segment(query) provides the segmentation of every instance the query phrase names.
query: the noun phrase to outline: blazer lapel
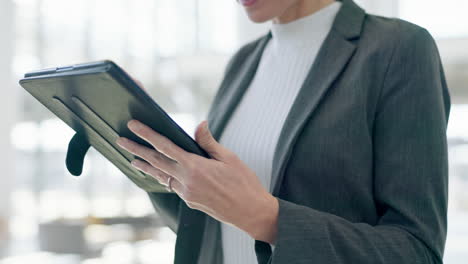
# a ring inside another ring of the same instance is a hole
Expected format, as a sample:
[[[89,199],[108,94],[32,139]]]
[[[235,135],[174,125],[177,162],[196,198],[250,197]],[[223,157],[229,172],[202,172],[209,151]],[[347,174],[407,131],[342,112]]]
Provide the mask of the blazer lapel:
[[[220,89],[227,91],[223,96],[226,100],[220,100],[218,106],[217,104],[209,114],[209,124],[213,137],[217,140],[219,140],[224,129],[235,108],[238,104],[255,75],[262,54],[267,43],[271,36],[270,34],[266,34],[259,42],[252,53],[247,57],[238,70],[237,76],[225,76],[225,79],[230,81],[221,85]]]
[[[285,166],[294,146],[295,141],[306,122],[310,117],[325,94],[353,54],[355,50],[355,46],[343,39],[335,33],[331,32],[323,46],[314,64],[304,82],[294,102],[282,128],[276,147],[274,154],[271,185],[270,191],[277,196],[284,174]]]
[[[310,119],[314,111],[329,88],[344,69],[350,59],[356,50],[356,46],[350,40],[357,38],[359,35],[365,12],[350,0],[344,0],[341,8],[338,13],[332,28],[321,48],[314,63],[309,72],[296,98],[286,119],[279,137],[275,150],[273,164],[271,185],[270,190],[273,195],[279,195],[280,188],[284,175],[284,171],[296,140],[307,120]]]
[[[365,16],[365,12],[351,0],[342,0],[343,4],[335,19],[333,26],[322,46],[313,65],[310,70],[289,112],[284,124],[275,150],[270,191],[277,196],[283,179],[283,173],[295,142],[306,121],[310,118],[323,96],[343,70],[355,51],[356,47],[351,40],[359,37]],[[252,53],[248,56],[236,76],[226,76],[230,81],[219,88],[225,89],[224,100],[220,100],[209,114],[209,126],[214,138],[219,140],[228,121],[252,80],[255,74],[264,49],[271,36],[270,31],[259,43]]]

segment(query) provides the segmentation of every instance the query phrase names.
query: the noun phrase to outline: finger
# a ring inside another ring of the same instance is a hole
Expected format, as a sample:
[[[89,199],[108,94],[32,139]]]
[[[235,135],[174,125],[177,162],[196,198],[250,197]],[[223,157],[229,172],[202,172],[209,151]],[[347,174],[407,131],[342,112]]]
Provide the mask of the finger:
[[[116,142],[119,146],[123,148],[129,152],[143,159],[149,163],[153,166],[174,177],[181,177],[177,175],[180,175],[180,167],[178,163],[166,157],[161,153],[155,150],[139,144],[133,141],[123,137],[120,137]]]
[[[166,137],[158,133],[146,125],[142,123],[137,120],[132,120],[128,122],[128,126],[131,131],[146,141],[150,144],[156,149],[160,152],[174,160],[180,163],[182,163],[186,160],[187,156],[187,152],[175,144],[170,140]]]
[[[149,175],[156,179],[161,185],[166,186],[169,178],[171,176],[155,167],[143,160],[136,159],[131,162],[132,166],[148,175]]]
[[[134,79],[132,78],[139,87],[146,91],[146,90],[142,82],[137,79]]]
[[[155,178],[159,183],[165,187],[168,187],[169,178],[172,177],[173,179],[171,183],[171,188],[173,192],[175,192],[180,198],[182,194],[182,190],[183,186],[182,185],[177,179],[154,167],[152,165],[145,161],[139,160],[135,160],[131,162],[132,166],[141,171]]]
[[[182,183],[176,178],[174,178],[171,183],[171,188],[173,192],[177,194],[180,198],[184,199],[183,196],[183,189],[184,187]]]

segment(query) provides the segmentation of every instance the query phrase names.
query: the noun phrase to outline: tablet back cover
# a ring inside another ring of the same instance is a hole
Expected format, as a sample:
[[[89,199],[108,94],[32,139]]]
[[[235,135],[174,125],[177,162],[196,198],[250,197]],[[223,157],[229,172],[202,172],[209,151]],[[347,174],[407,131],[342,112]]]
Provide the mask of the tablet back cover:
[[[115,142],[119,136],[126,137],[139,143],[152,148],[152,146],[135,135],[127,127],[127,122],[132,119],[137,119],[171,140],[176,144],[187,151],[209,158],[208,154],[154,102],[130,77],[110,60],[91,64],[86,67],[67,68],[63,70],[42,71],[28,74],[20,82],[21,86],[25,89],[40,102],[77,132],[82,134],[90,144],[110,161],[138,186],[143,189],[150,192],[168,192],[153,177],[135,169],[130,163],[136,157],[119,147]]]

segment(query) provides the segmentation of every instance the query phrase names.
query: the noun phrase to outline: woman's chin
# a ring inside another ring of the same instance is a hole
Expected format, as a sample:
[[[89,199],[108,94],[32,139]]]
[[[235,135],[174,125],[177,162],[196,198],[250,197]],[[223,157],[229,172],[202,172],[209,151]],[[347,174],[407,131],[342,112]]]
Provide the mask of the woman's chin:
[[[247,11],[247,15],[252,22],[257,23],[263,23],[268,21],[272,19],[272,17],[262,13],[258,12],[250,11],[252,12]]]

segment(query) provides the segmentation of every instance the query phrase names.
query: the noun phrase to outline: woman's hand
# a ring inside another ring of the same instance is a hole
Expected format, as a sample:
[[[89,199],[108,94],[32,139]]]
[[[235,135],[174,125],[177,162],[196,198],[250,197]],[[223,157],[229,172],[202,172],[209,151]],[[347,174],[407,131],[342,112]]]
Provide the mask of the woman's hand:
[[[132,163],[136,168],[154,177],[163,185],[167,185],[169,177],[173,177],[171,187],[190,208],[200,210],[223,222],[231,224],[243,230],[255,239],[274,244],[277,229],[278,201],[262,186],[255,173],[244,164],[235,154],[218,143],[212,136],[205,121],[198,126],[195,135],[195,140],[213,159],[208,159],[198,155],[187,152],[168,139],[137,120],[131,120],[128,124],[129,129],[154,147],[152,149],[122,137],[117,140],[118,145],[144,160],[135,159]]]

